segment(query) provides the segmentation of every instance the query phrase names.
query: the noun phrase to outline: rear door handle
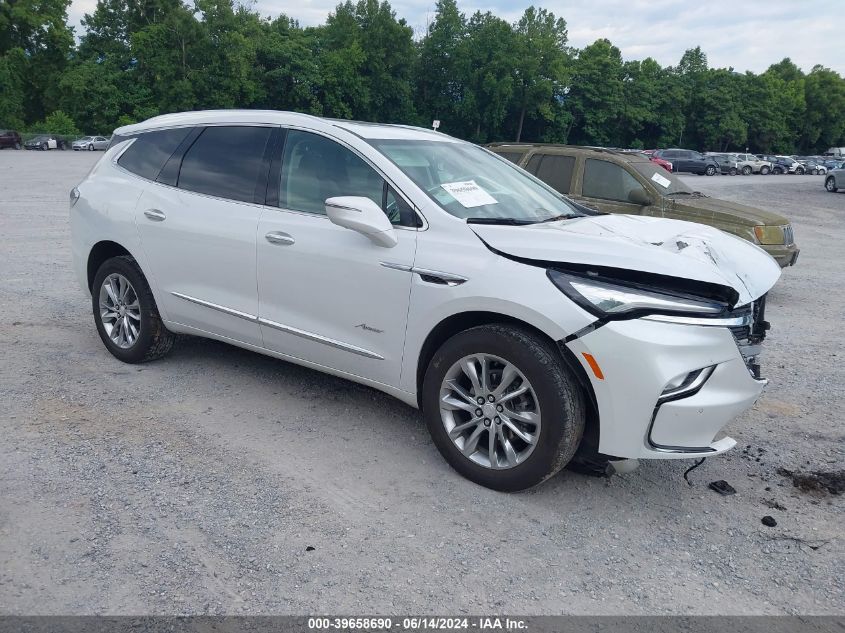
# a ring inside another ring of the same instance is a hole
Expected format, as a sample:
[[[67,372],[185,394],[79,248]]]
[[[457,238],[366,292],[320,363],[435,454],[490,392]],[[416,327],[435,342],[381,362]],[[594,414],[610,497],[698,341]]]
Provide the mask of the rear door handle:
[[[295,241],[293,237],[286,233],[276,231],[278,232],[270,232],[265,235],[265,239],[272,244],[279,245],[291,245],[295,243]]]
[[[166,214],[158,209],[148,209],[143,213],[149,220],[160,222],[166,220]]]

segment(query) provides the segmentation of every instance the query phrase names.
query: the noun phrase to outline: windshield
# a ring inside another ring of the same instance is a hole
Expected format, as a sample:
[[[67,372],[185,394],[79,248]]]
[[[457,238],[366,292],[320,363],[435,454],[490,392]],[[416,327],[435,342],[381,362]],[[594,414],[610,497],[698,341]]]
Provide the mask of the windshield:
[[[79,139],[77,140],[80,141],[88,141],[93,140],[92,137],[86,136]]]
[[[385,139],[368,139],[369,143],[389,159],[448,213],[461,219],[512,220],[522,223],[540,222],[561,216],[578,216],[582,215],[559,194],[503,159],[477,146],[466,143],[434,141]]]
[[[688,193],[692,195],[693,191],[676,176],[653,162],[631,162],[630,165],[641,175],[651,182],[655,189],[663,195],[669,195],[679,193],[684,194]]]

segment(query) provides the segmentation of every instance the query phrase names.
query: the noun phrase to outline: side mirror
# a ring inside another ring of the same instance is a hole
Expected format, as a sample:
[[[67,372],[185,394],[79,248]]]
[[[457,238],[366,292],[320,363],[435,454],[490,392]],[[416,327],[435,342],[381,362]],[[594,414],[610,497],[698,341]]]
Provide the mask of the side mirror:
[[[356,231],[364,235],[377,245],[389,248],[395,246],[398,242],[395,230],[392,224],[378,204],[366,197],[349,196],[331,197],[325,201],[325,207],[326,213],[331,222],[339,226]]]
[[[628,195],[628,201],[635,204],[642,206],[649,206],[653,203],[651,199],[642,187],[631,190]]]

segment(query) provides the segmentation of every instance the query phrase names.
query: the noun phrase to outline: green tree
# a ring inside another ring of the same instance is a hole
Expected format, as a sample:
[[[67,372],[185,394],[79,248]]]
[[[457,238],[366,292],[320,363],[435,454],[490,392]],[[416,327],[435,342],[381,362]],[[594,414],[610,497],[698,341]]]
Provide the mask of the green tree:
[[[67,136],[79,136],[80,133],[73,120],[65,113],[57,110],[48,115],[43,121],[37,122],[30,126],[31,132],[47,132],[53,134]]]
[[[569,97],[569,106],[573,116],[571,133],[567,135],[574,143],[596,145],[618,145],[623,132],[619,128],[620,121],[630,126],[644,116],[643,112],[630,111],[627,115],[623,114],[625,87],[625,75],[620,51],[606,39],[600,39],[580,51],[573,65],[573,73]]]

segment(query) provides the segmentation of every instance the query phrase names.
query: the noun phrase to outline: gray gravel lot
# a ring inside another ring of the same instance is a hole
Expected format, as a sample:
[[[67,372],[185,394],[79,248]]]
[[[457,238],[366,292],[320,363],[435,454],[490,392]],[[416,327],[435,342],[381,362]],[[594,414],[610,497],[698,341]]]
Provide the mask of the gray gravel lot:
[[[419,413],[378,392],[221,343],[184,338],[167,359],[143,366],[123,365],[108,354],[95,332],[88,302],[70,268],[67,193],[102,154],[1,151],[0,160],[0,614],[370,613],[779,614],[840,614],[845,612],[845,552],[842,496],[801,491],[776,470],[845,469],[845,354],[842,329],[845,301],[845,194],[826,194],[820,176],[684,177],[705,193],[782,211],[792,218],[802,255],[770,294],[767,316],[773,324],[763,372],[772,380],[759,404],[728,427],[740,446],[690,473],[691,487],[681,477],[689,461],[648,462],[632,473],[603,481],[566,471],[528,493],[506,495],[477,487],[451,471],[430,442]],[[725,498],[707,489],[708,481],[726,479],[739,493]],[[774,529],[761,525],[763,515],[776,517]]]

